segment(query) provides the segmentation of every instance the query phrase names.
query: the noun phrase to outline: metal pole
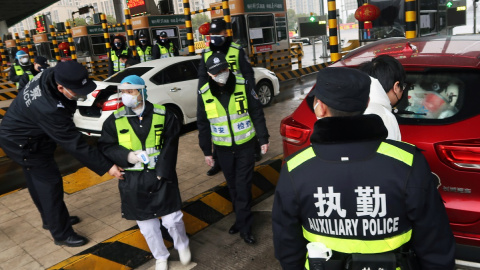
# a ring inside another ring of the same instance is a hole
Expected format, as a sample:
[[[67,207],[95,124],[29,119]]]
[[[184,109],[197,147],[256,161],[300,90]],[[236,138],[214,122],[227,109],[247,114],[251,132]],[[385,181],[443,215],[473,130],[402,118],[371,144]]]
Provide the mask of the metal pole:
[[[316,48],[315,43],[315,37],[310,37],[312,38],[308,38],[310,39],[310,43],[312,44],[313,48],[313,60],[315,66],[316,64],[316,53],[315,46]]]
[[[473,24],[473,33],[476,34],[476,11],[477,5],[475,0],[473,0],[473,14],[474,12],[473,19],[474,20],[473,22],[474,26]]]
[[[53,25],[51,25],[49,26],[50,30],[50,34],[52,39],[53,49],[54,47],[55,59],[58,63],[59,62],[61,61],[61,57],[59,51],[57,37],[56,39],[57,34],[55,29]]]
[[[134,57],[138,56],[137,55],[136,46],[132,28],[131,17],[130,9],[124,9],[126,28],[127,32],[128,42],[129,46],[132,51]]]
[[[70,24],[68,21],[64,24],[66,25],[66,29],[67,33],[69,46],[71,55],[72,61],[76,61],[77,62],[76,48],[75,48],[72,36],[72,33]]]
[[[405,0],[405,23],[406,21],[405,37],[408,39],[414,38],[417,36],[416,21],[416,0]]]
[[[0,37],[0,53],[2,60],[2,65],[0,67],[1,75],[7,77],[8,77],[8,75],[2,71],[5,70],[7,67],[7,57],[6,55],[3,41],[2,41]]]
[[[328,58],[327,45],[327,37],[328,36],[325,35],[321,36],[322,44],[322,56],[321,54],[320,58]],[[322,19],[325,13],[324,10],[324,4],[323,0],[320,0],[320,16],[322,16]]]
[[[193,37],[193,32],[191,19],[190,6],[189,0],[183,0],[184,11],[185,19],[185,23],[187,30],[187,43],[189,54],[190,55],[195,55],[195,51]]]

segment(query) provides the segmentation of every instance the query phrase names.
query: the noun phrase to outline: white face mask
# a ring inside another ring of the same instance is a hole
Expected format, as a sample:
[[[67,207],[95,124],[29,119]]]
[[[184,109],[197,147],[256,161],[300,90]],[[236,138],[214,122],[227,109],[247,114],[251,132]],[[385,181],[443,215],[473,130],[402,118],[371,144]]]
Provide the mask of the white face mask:
[[[227,69],[227,71],[222,72],[217,75],[212,79],[218,83],[222,84],[226,84],[227,81],[230,73]]]
[[[20,63],[23,64],[27,64],[29,62],[29,58],[27,57],[24,57],[20,58]]]
[[[122,103],[126,106],[132,108],[134,108],[138,106],[140,102],[138,101],[138,97],[139,95],[134,96],[129,94],[124,93],[123,95],[122,93]]]
[[[315,111],[316,107],[320,104],[317,102],[314,106],[313,109],[315,114]],[[323,117],[318,117],[319,116],[316,117],[318,121],[320,119]]]

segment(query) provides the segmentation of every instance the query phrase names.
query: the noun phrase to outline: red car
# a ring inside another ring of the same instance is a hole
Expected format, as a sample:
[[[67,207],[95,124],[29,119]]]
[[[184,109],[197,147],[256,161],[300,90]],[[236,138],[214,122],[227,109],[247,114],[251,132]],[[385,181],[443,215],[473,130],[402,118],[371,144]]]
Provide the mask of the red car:
[[[413,144],[423,150],[433,173],[438,176],[440,183],[439,190],[445,203],[451,226],[459,248],[456,253],[470,253],[461,251],[466,248],[477,250],[473,258],[480,261],[480,115],[480,35],[442,37],[436,36],[416,38],[408,40],[404,38],[391,38],[368,44],[353,51],[330,67],[350,67],[355,68],[363,62],[368,61],[381,54],[391,55],[401,62],[407,73],[407,91],[396,109],[396,116],[400,125],[402,140]],[[291,115],[282,120],[280,131],[283,138],[284,157],[286,157],[310,144],[309,140],[316,118],[305,99]]]

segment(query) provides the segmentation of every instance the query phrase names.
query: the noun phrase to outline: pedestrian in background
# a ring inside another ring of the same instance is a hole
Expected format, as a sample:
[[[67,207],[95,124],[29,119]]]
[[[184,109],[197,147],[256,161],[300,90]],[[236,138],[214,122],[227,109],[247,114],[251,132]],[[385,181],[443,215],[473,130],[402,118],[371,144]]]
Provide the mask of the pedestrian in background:
[[[70,216],[64,201],[62,176],[54,159],[54,152],[58,144],[69,153],[90,169],[100,175],[107,173],[115,177],[122,178],[119,168],[103,156],[97,149],[90,146],[83,140],[72,119],[77,106],[76,101],[93,91],[96,87],[95,83],[88,78],[87,70],[79,63],[72,61],[58,63],[54,68],[48,69],[34,77],[24,89],[22,95],[17,96],[9,108],[0,125],[0,146],[11,159],[22,166],[25,175],[27,187],[32,199],[40,213],[43,223],[43,228],[49,230],[56,244],[72,247],[81,246],[89,242],[86,238],[75,233],[71,226],[79,222],[79,218],[75,216]]]
[[[41,56],[36,56],[34,59],[33,68],[31,72],[31,74],[28,72],[23,74],[20,79],[19,82],[18,90],[19,90],[23,89],[30,80],[39,73],[48,68],[49,66],[48,61],[45,57]]]
[[[133,58],[133,54],[131,48],[127,47],[126,41],[125,37],[121,35],[118,35],[114,37],[113,44],[111,44],[111,48],[109,54],[110,58],[109,56],[108,76],[112,76],[113,74],[123,70],[125,69],[125,63],[120,62],[120,56],[122,55],[126,55],[127,59],[132,58]]]
[[[252,233],[252,224],[253,216],[251,212],[251,205],[252,197],[251,193],[253,172],[255,161],[253,157],[255,152],[255,135],[258,136],[263,154],[267,152],[269,144],[268,140],[269,136],[262,106],[254,90],[248,90],[242,77],[237,77],[229,70],[229,66],[224,54],[214,53],[208,58],[205,66],[210,78],[206,84],[200,89],[197,104],[197,122],[200,146],[205,156],[205,161],[209,166],[213,166],[212,147],[212,142],[218,157],[217,162],[219,162],[227,182],[236,217],[236,221],[229,230],[230,235],[240,232],[240,236],[247,244],[254,244],[256,240]]]
[[[395,107],[399,102],[407,85],[405,81],[406,79],[406,74],[404,69],[400,62],[393,57],[388,55],[380,55],[370,61],[362,63],[359,68],[362,72],[363,71],[375,79],[372,82],[370,90],[370,102],[364,114],[376,114],[380,116],[388,132],[387,140],[388,139],[401,141],[401,135],[398,123],[395,116],[392,112],[392,107]]]
[[[152,55],[153,59],[160,59],[172,57],[179,56],[178,48],[174,45],[173,41],[170,40],[167,33],[168,32],[162,31],[157,38],[157,42],[155,46],[153,46],[152,51]]]
[[[287,158],[281,172],[275,194],[272,216],[275,255],[284,269],[399,269],[453,269],[455,262],[455,243],[443,203],[428,164],[420,149],[411,144],[387,139],[387,131],[378,114],[362,115],[368,104],[371,81],[368,75],[355,69],[338,67],[322,69],[318,73],[316,85],[307,99],[317,118],[311,138],[311,145]]]
[[[33,67],[30,61],[29,56],[27,53],[22,50],[18,50],[16,54],[15,60],[10,69],[9,74],[9,80],[15,83],[16,83],[17,90],[20,89],[19,84],[21,77],[25,74],[32,77],[33,71]]]
[[[101,137],[98,143],[101,150],[107,157],[125,169],[124,180],[119,180],[119,187],[121,199],[122,216],[126,219],[136,221],[156,261],[156,270],[163,270],[168,269],[168,258],[170,254],[165,246],[160,228],[160,222],[158,218],[162,217],[162,224],[168,231],[173,240],[174,248],[178,250],[181,263],[185,265],[189,263],[191,259],[189,240],[186,234],[181,208],[182,202],[178,185],[176,169],[179,135],[181,126],[178,119],[162,105],[153,104],[147,101],[147,92],[144,80],[137,75],[130,75],[123,79],[119,88],[122,94],[122,101],[125,106],[114,112],[104,123]]]
[[[145,62],[149,61],[153,59],[152,50],[152,46],[148,37],[148,33],[143,32],[141,29],[138,35],[137,42],[138,45],[136,49],[138,54],[137,61],[141,62]]]

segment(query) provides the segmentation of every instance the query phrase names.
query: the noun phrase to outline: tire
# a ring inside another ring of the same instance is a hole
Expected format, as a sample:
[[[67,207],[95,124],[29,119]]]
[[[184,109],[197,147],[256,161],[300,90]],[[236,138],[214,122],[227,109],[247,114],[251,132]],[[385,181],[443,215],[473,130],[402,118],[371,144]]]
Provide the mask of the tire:
[[[270,105],[272,101],[274,96],[273,87],[268,81],[260,81],[256,86],[256,92],[258,96],[260,103],[265,107]]]

